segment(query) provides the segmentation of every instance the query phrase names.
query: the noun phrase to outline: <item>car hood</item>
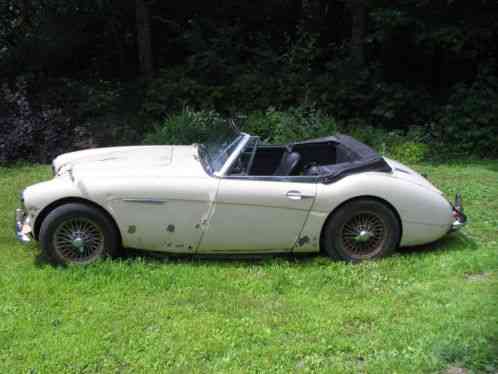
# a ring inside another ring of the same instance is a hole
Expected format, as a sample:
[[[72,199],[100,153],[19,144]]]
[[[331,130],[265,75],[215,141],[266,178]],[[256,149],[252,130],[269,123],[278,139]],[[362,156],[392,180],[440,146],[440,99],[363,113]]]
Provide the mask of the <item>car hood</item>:
[[[413,183],[438,193],[443,194],[440,190],[427,180],[426,178],[407,166],[397,161],[388,158],[384,158],[389,165],[392,169],[394,177],[404,180],[408,182]]]
[[[67,173],[79,178],[87,176],[98,177],[133,177],[166,176],[178,177],[183,176],[207,176],[199,160],[196,146],[176,146],[166,145],[164,146],[140,146],[120,147],[98,148],[68,153],[58,156],[53,162],[54,172],[60,175]]]

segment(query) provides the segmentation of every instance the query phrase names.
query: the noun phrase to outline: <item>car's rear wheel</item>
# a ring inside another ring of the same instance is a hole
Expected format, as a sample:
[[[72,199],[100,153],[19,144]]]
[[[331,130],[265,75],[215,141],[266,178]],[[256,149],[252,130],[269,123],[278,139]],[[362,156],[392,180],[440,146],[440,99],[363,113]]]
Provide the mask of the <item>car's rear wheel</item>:
[[[335,259],[353,262],[384,257],[392,253],[396,248],[399,242],[401,231],[400,223],[396,215],[390,207],[380,201],[373,199],[358,199],[345,204],[336,211],[325,226],[322,245],[329,256]]]
[[[56,264],[89,264],[110,255],[115,255],[119,247],[119,238],[117,230],[113,222],[104,214],[94,207],[77,203],[70,203],[58,207],[48,214],[42,223],[39,236],[41,245],[49,260]]]

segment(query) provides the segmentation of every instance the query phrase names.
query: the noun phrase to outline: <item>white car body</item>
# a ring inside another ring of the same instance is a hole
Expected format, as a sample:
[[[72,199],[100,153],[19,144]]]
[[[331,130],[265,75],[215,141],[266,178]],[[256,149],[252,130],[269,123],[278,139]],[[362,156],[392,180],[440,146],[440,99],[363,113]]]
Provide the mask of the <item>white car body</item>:
[[[53,207],[67,201],[82,201],[99,207],[110,215],[118,227],[123,247],[171,253],[255,253],[278,252],[319,252],[321,234],[328,217],[343,203],[359,197],[370,197],[381,200],[392,207],[399,217],[402,231],[399,246],[419,245],[435,241],[460,224],[454,217],[454,208],[437,188],[413,170],[395,161],[386,159],[392,172],[367,171],[346,176],[332,183],[324,183],[299,176],[291,178],[228,177],[227,171],[244,147],[237,147],[219,172],[208,173],[201,163],[197,145],[185,146],[166,146],[140,146],[93,149],[64,154],[53,160],[54,179],[27,187],[23,192],[24,210],[18,237],[28,240],[28,234],[37,237],[42,220]],[[249,136],[243,133],[244,141],[248,142]]]

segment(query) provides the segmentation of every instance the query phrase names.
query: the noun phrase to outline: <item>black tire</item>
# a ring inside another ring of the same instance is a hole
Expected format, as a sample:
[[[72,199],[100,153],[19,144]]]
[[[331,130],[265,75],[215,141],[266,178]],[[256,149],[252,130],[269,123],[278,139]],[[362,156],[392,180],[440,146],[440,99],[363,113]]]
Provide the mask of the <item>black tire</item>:
[[[380,201],[366,198],[351,201],[339,208],[327,222],[322,239],[322,247],[331,258],[351,262],[357,262],[365,260],[376,259],[388,256],[397,248],[400,240],[401,230],[400,223],[396,215],[390,207]]]
[[[119,249],[119,234],[115,225],[109,218],[98,209],[91,206],[79,203],[69,203],[58,207],[49,213],[42,223],[39,236],[41,246],[50,262],[61,265],[75,264],[84,265],[92,263],[108,256],[115,256]]]

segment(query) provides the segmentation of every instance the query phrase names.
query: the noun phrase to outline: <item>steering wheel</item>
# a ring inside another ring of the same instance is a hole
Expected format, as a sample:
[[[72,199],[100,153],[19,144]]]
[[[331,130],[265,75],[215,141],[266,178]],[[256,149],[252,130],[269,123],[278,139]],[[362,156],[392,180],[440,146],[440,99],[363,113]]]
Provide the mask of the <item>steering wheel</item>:
[[[235,162],[232,167],[230,173],[231,174],[245,174],[245,172],[241,158],[240,156]]]

